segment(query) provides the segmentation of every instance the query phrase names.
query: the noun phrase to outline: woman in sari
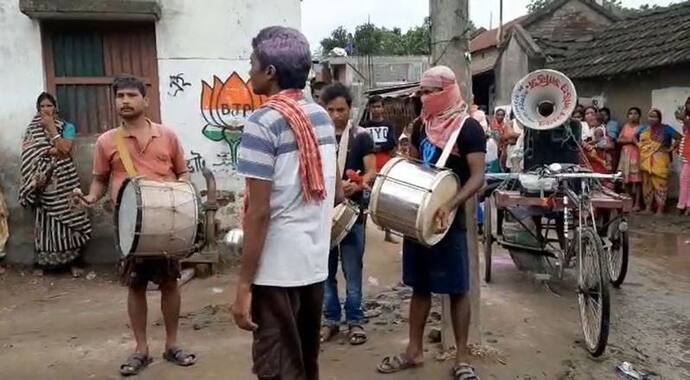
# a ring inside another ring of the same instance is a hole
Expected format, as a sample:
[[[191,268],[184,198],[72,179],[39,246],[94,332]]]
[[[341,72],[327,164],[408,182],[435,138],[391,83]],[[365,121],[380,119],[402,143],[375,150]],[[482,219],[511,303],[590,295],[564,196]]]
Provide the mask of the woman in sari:
[[[639,164],[639,152],[637,136],[641,127],[640,123],[641,111],[638,107],[633,107],[628,110],[628,121],[623,127],[618,137],[618,143],[621,147],[620,157],[618,167],[618,171],[623,174],[623,183],[625,184],[627,194],[634,200],[633,211],[639,211],[641,204],[641,197],[642,193],[641,186],[642,181]]]
[[[507,140],[506,137],[506,127],[505,118],[506,114],[505,110],[499,108],[494,112],[494,117],[491,121],[488,135],[494,140],[497,145],[499,161],[501,171],[505,171],[507,158],[506,153]]]
[[[53,96],[45,92],[39,95],[36,103],[37,113],[29,124],[24,135],[21,160],[21,182],[19,198],[20,204],[25,207],[31,207],[35,212],[35,264],[37,268],[36,275],[42,275],[44,269],[59,269],[69,266],[73,276],[78,277],[81,273],[79,262],[82,248],[91,237],[91,226],[86,210],[76,207],[72,200],[73,191],[79,188],[79,180],[75,166],[70,155],[75,134],[74,125],[64,122],[57,117],[56,110],[57,103]]]
[[[683,137],[680,144],[679,154],[681,155],[682,165],[680,180],[679,199],[677,207],[684,216],[690,215],[690,100],[689,98],[682,113],[683,131]]]
[[[654,108],[649,111],[648,118],[648,126],[641,129],[638,133],[638,143],[640,154],[640,170],[642,174],[642,187],[646,213],[651,213],[655,204],[657,216],[663,214],[666,201],[672,158],[672,153],[682,136],[671,127],[662,123],[662,115],[659,110]]]

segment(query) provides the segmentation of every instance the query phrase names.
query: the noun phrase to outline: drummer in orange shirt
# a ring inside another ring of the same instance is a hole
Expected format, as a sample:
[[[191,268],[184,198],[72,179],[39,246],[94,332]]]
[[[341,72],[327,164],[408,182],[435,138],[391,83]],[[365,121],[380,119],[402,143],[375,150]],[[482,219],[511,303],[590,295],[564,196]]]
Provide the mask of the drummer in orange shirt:
[[[121,261],[121,280],[129,289],[127,305],[130,323],[136,343],[135,351],[120,367],[120,372],[124,377],[137,374],[152,362],[146,337],[147,315],[147,300],[146,293],[148,282],[158,283],[161,293],[161,306],[166,332],[164,359],[180,366],[190,366],[196,362],[196,356],[180,348],[177,344],[177,336],[181,299],[177,281],[180,275],[180,260],[161,256],[144,260],[128,258]],[[116,100],[116,110],[122,120],[123,144],[131,159],[133,168],[137,175],[160,181],[189,180],[189,175],[180,141],[172,130],[146,118],[145,111],[148,105],[145,85],[140,79],[129,76],[117,77],[113,85],[113,90]],[[113,201],[128,175],[118,152],[116,141],[118,127],[99,136],[94,149],[93,178],[88,195],[77,194],[76,198],[86,207],[94,206],[105,194],[110,183]]]
[[[376,158],[376,172],[380,172],[383,167],[393,156],[397,147],[397,138],[394,127],[389,121],[385,120],[384,115],[385,111],[382,97],[378,95],[372,95],[368,101],[368,108],[370,119],[361,125],[370,133],[374,143],[374,151]],[[385,241],[393,243],[397,243],[391,234],[390,230],[385,230]]]

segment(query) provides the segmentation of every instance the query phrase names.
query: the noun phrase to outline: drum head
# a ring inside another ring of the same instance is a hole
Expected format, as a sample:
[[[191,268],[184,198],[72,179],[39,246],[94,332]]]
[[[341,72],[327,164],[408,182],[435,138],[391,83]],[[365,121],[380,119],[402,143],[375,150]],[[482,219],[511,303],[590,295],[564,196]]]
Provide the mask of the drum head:
[[[141,222],[140,205],[140,198],[137,192],[137,181],[127,181],[124,186],[119,195],[117,215],[117,235],[119,247],[123,256],[127,256],[134,250]]]

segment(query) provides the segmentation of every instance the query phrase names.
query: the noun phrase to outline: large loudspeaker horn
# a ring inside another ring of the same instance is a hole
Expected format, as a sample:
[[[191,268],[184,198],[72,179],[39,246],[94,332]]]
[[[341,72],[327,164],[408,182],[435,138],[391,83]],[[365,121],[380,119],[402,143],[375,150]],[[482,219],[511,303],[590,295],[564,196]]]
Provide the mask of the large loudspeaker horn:
[[[537,130],[546,130],[558,127],[565,123],[571,116],[576,106],[577,100],[577,95],[575,87],[570,79],[562,73],[554,70],[543,69],[535,71],[522,78],[515,86],[513,90],[511,103],[514,114],[518,121],[525,127]]]

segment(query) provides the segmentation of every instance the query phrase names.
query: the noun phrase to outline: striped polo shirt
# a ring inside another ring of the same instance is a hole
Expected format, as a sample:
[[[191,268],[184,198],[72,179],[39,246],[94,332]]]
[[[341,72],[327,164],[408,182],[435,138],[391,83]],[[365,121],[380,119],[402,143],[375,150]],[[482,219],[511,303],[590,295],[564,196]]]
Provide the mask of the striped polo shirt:
[[[331,216],[334,200],[336,173],[336,143],[334,126],[326,111],[319,105],[301,100],[300,104],[311,121],[319,146],[327,196],[323,201],[306,203],[303,198],[299,168],[299,154],[292,130],[280,113],[272,109],[262,108],[250,116],[244,127],[238,155],[238,173],[247,178],[271,181],[273,185],[270,200],[270,221],[258,271],[254,281],[255,285],[286,287],[304,286],[324,281],[328,274],[328,258],[330,243]]]

